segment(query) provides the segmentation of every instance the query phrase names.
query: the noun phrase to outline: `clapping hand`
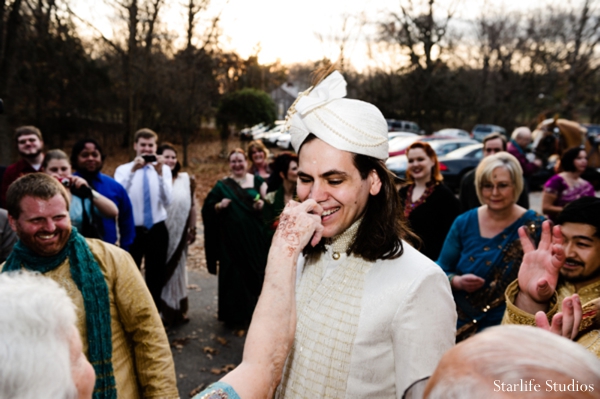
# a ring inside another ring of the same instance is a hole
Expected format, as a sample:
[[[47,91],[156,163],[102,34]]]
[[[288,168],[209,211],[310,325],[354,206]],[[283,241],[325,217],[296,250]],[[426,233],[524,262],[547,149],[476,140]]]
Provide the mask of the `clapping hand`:
[[[546,314],[542,311],[537,312],[535,316],[536,325],[539,327],[569,339],[575,339],[578,334],[583,314],[582,307],[579,295],[575,294],[565,298],[562,304],[562,311],[554,315],[551,323],[549,323]]]

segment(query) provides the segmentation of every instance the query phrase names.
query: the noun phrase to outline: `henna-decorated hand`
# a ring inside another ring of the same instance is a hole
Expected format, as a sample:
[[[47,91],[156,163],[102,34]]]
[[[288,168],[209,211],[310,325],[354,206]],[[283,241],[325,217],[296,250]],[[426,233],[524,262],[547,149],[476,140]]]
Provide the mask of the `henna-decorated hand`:
[[[298,256],[303,249],[309,242],[313,246],[317,245],[321,239],[323,228],[321,221],[322,207],[313,200],[308,200],[302,203],[291,201],[287,204],[282,213],[279,220],[279,224],[273,239],[272,248],[276,248],[286,252],[286,256]]]

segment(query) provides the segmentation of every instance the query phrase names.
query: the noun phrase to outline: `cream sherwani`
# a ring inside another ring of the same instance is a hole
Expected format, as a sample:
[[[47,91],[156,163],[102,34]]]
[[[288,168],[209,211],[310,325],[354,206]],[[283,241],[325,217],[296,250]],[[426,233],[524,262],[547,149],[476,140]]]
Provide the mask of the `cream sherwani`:
[[[346,251],[358,227],[356,223],[326,246],[326,252],[316,259],[299,262],[299,274],[297,294],[297,328],[293,348],[286,362],[282,382],[276,394],[277,398],[401,398],[405,389],[415,381],[431,375],[444,352],[453,346],[455,341],[456,311],[447,277],[438,266],[404,241],[404,253],[398,259],[369,262],[351,255],[347,256]]]

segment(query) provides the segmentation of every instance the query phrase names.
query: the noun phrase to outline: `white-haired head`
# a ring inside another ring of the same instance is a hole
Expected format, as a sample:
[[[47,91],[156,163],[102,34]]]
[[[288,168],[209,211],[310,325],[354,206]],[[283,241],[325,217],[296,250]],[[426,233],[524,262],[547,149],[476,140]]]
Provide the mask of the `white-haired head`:
[[[511,135],[511,139],[515,141],[520,147],[525,148],[532,142],[532,132],[528,127],[522,126],[516,128]]]
[[[74,305],[64,290],[54,281],[36,274],[22,272],[0,273],[0,398],[38,399],[43,398],[69,399],[79,397],[72,375],[71,364],[70,343],[73,334],[78,332],[74,329],[76,317]]]
[[[519,398],[597,398],[600,387],[600,360],[581,346],[567,339],[535,327],[514,325],[492,327],[452,348],[441,359],[425,390],[425,399],[432,399]],[[539,391],[528,388],[539,383]],[[572,383],[571,391],[566,387]],[[548,380],[552,387],[549,391]],[[532,385],[528,383],[533,380]]]

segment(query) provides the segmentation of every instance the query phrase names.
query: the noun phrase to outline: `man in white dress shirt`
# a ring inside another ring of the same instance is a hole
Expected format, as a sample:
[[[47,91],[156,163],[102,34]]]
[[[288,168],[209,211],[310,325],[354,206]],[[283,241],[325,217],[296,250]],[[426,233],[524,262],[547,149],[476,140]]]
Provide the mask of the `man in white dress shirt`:
[[[157,307],[160,303],[160,297],[163,286],[166,282],[165,273],[168,242],[168,232],[164,222],[167,217],[166,207],[170,204],[172,196],[172,176],[169,167],[165,165],[162,155],[156,155],[158,136],[154,131],[146,128],[136,131],[134,138],[134,149],[137,155],[132,162],[119,166],[115,172],[115,180],[123,186],[128,192],[132,205],[136,230],[136,237],[130,248],[130,252],[139,269],[143,258],[145,259],[145,273],[146,283]]]
[[[346,99],[346,83],[340,73],[333,72],[315,87],[301,94],[289,110],[286,125],[291,135],[292,144],[299,155],[297,194],[301,201],[314,200],[319,206],[311,212],[320,215],[323,240],[315,247],[307,246],[298,266],[297,305],[297,328],[292,350],[286,362],[282,382],[277,391],[277,398],[400,398],[409,384],[431,375],[443,353],[454,345],[456,312],[448,280],[440,268],[403,240],[413,235],[407,230],[393,177],[383,163],[388,156],[388,133],[386,120],[375,106],[361,101]],[[285,237],[291,248],[297,247],[298,238],[292,234]],[[283,214],[279,226],[297,222]]]

